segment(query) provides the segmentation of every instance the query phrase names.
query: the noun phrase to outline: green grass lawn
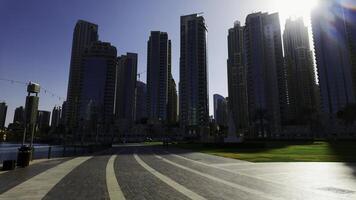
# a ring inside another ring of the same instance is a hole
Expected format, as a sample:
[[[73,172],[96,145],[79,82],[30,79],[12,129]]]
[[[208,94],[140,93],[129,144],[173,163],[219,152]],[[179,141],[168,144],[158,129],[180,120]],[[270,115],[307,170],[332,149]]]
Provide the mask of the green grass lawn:
[[[152,146],[162,145],[163,143],[164,142],[156,141],[153,141],[149,142],[144,142],[145,145]]]
[[[308,142],[300,143],[290,142],[276,142],[264,142],[246,143],[242,145],[237,144],[233,146],[218,146],[198,144],[177,144],[176,147],[187,149],[224,157],[244,160],[254,162],[336,162],[340,161],[347,162],[356,162],[356,141],[352,142]]]

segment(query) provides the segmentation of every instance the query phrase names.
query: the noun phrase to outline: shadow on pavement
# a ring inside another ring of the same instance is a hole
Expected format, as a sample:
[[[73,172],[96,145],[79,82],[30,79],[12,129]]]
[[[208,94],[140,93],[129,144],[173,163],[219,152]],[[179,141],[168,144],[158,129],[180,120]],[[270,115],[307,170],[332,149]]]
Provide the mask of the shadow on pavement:
[[[339,158],[341,162],[344,162],[353,172],[353,174],[356,178],[356,141],[354,140],[350,141],[339,141],[329,142],[330,150]]]

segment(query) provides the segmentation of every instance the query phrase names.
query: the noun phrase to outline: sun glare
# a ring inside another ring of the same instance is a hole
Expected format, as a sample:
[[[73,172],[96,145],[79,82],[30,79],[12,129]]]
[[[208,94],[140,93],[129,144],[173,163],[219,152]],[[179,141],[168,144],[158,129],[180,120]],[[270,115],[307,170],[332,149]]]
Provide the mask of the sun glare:
[[[310,13],[313,8],[317,5],[319,0],[279,0],[275,2],[275,3],[281,18],[283,21],[288,18],[290,17],[294,18],[303,17],[304,20],[307,24],[310,18]]]

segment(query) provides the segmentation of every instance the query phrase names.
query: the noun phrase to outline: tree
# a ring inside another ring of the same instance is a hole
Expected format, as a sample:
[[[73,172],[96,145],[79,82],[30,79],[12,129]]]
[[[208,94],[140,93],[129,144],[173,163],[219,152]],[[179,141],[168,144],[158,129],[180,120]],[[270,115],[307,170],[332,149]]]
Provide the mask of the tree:
[[[346,126],[348,126],[353,125],[356,120],[356,104],[354,103],[350,104],[348,104],[341,110],[337,113],[337,117],[343,121]]]
[[[267,133],[269,136],[270,132],[270,128],[269,130],[270,123],[268,114],[266,109],[257,109],[254,118],[254,122],[256,130],[255,134],[257,133],[258,134],[254,136],[258,136],[262,135],[262,137],[265,137]]]

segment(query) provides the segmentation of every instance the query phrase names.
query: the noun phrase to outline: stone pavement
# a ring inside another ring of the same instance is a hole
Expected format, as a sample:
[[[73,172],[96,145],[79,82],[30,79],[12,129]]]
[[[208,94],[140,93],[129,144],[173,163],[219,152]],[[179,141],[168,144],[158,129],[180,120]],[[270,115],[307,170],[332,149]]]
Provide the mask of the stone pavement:
[[[190,151],[159,146],[148,146],[136,144],[114,146],[111,150],[98,155],[59,159],[37,162],[29,167],[12,171],[0,173],[0,200],[25,199],[156,199],[175,199],[179,200],[192,199],[243,199],[257,200],[262,199],[298,199],[302,200],[329,199],[356,199],[356,165],[344,163],[252,163],[233,159],[229,159]]]

